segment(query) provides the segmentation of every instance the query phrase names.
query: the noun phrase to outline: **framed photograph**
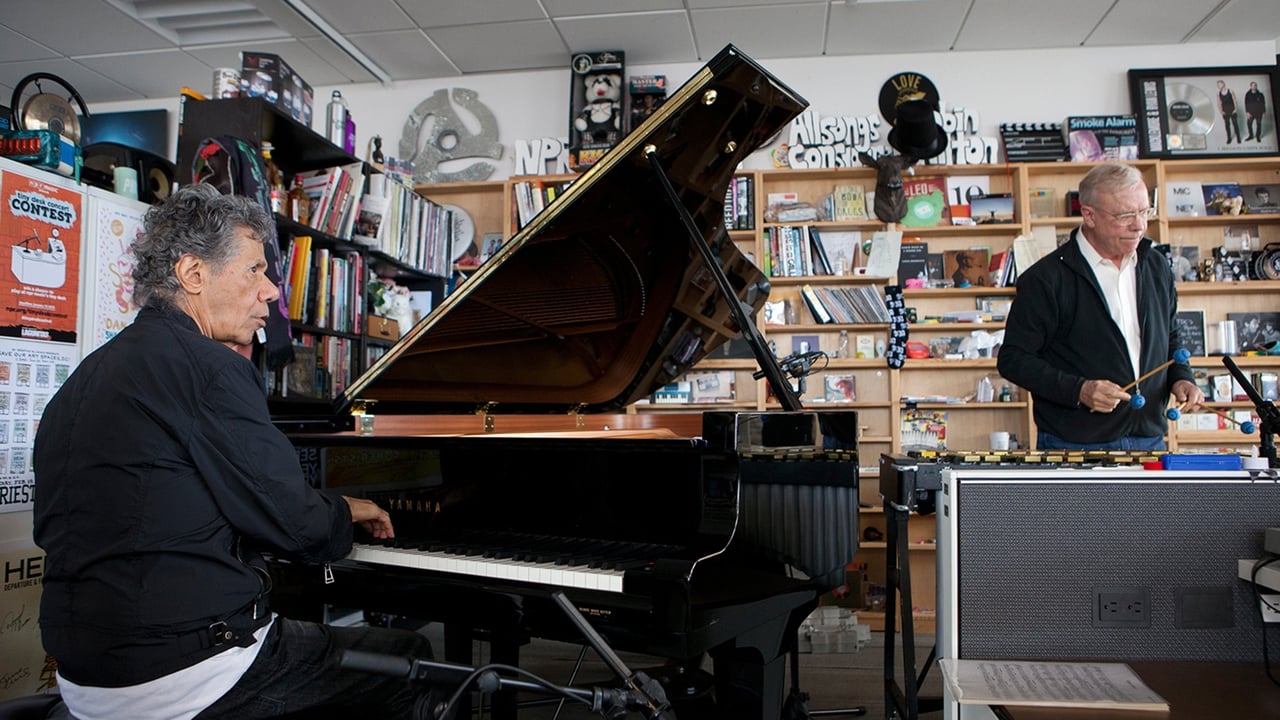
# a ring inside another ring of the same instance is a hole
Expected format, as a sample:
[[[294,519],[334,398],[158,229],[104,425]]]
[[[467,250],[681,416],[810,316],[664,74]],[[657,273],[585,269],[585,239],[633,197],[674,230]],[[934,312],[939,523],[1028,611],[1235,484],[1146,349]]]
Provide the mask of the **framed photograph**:
[[[1280,339],[1280,312],[1227,312],[1227,319],[1236,322],[1237,346],[1241,352],[1258,349]]]
[[[1157,69],[1130,69],[1128,75],[1132,108],[1139,125],[1139,155],[1143,158],[1227,157],[1275,155],[1280,149],[1280,140],[1277,136],[1274,90],[1279,85],[1276,65],[1227,67]]]
[[[1014,202],[1012,194],[1004,194],[988,195],[970,198],[971,217],[976,224],[1004,224],[1016,222],[1014,214]]]

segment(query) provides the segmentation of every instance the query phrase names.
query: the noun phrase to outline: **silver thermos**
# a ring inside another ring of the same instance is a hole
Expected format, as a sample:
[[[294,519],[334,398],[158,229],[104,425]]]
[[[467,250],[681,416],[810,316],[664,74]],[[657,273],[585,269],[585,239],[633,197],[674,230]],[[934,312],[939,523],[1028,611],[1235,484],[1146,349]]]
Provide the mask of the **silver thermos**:
[[[345,100],[339,90],[334,90],[326,111],[326,138],[339,147],[343,147],[345,139],[348,110]]]

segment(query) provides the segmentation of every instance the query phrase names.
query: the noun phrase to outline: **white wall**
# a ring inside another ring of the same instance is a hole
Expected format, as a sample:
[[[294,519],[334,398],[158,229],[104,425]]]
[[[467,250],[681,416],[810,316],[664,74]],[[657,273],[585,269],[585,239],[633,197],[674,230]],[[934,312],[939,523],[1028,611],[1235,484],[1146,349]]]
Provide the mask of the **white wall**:
[[[935,82],[946,105],[963,107],[979,113],[981,135],[997,137],[1001,122],[1061,122],[1069,115],[1130,113],[1126,72],[1131,68],[1208,67],[1238,65],[1274,65],[1277,51],[1275,41],[1245,43],[1197,43],[1181,45],[1015,51],[928,53],[798,59],[766,59],[758,62],[811,102],[811,109],[824,116],[863,116],[877,114],[879,89],[892,76],[905,71],[921,72]],[[516,140],[568,136],[569,76],[567,69],[467,76],[394,83],[316,87],[315,127],[323,133],[324,106],[334,88],[343,91],[357,125],[357,154],[363,157],[370,136],[382,135],[384,153],[396,156],[406,119],[415,107],[441,88],[471,88],[496,116],[505,153],[492,180],[511,175],[513,145]],[[630,65],[626,74],[666,74],[673,89],[701,67],[701,63],[670,65]],[[102,104],[90,110],[109,111],[164,107],[177,111],[177,99],[166,103],[144,102]],[[767,157],[760,153],[748,163],[750,167],[768,167]],[[202,90],[204,79],[190,85]]]

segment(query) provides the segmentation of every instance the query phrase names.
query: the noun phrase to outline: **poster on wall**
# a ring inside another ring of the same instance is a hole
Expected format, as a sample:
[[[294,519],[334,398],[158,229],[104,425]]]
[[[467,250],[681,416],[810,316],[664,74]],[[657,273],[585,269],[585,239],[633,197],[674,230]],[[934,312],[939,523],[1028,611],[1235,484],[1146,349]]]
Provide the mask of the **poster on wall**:
[[[81,193],[54,181],[11,171],[0,172],[0,324],[0,336],[69,343],[76,343],[81,231]]]
[[[0,513],[32,510],[32,494],[34,483],[32,456],[35,435],[41,417],[50,398],[64,384],[78,361],[78,350],[74,347],[37,342],[0,339]]]
[[[92,296],[86,298],[86,310],[91,324],[85,328],[86,341],[82,352],[86,355],[116,335],[133,321],[138,311],[132,302],[134,257],[132,253],[132,245],[143,230],[143,220],[149,205],[123,199],[113,194],[91,190],[86,214],[88,218],[86,249],[88,266],[93,275]]]
[[[0,587],[0,617],[4,621],[0,625],[0,702],[53,689],[56,685],[55,664],[43,649],[38,621],[44,571],[45,553],[28,543],[0,544],[0,562],[5,570],[3,583]]]

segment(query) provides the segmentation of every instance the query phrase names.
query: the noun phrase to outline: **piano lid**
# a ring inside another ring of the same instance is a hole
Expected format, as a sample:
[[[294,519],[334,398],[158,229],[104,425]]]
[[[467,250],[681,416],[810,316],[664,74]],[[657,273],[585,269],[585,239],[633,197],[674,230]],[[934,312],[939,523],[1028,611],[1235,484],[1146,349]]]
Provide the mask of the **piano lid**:
[[[473,413],[482,408],[494,413],[615,412],[678,378],[711,351],[739,333],[727,305],[692,245],[645,152],[651,145],[685,206],[742,300],[758,311],[768,295],[768,280],[730,241],[724,227],[724,197],[737,165],[807,107],[807,102],[730,44],[678,89],[658,111],[605,155],[354,382],[336,404],[342,413],[358,400],[376,400],[375,413]]]

